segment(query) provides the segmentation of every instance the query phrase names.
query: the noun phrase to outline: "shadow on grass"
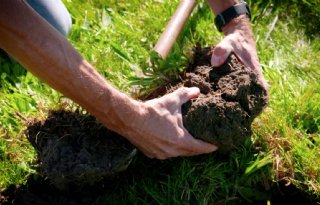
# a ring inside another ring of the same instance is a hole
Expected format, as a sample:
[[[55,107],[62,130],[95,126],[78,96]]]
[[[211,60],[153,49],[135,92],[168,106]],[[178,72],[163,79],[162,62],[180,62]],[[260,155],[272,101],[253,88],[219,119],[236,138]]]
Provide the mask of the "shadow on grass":
[[[136,204],[162,204],[157,202],[154,198],[149,195],[139,186],[143,184],[147,181],[151,181],[155,183],[160,183],[168,180],[168,177],[173,174],[175,167],[184,162],[180,158],[165,161],[161,161],[148,159],[141,154],[139,154],[134,163],[130,166],[128,170],[119,174],[115,178],[106,179],[92,186],[82,187],[80,192],[78,188],[62,191],[56,189],[45,176],[36,175],[36,174],[31,175],[25,185],[11,185],[5,190],[0,193],[0,204],[7,205],[11,204],[36,205],[51,205],[91,204],[135,204],[128,199],[128,193],[132,191],[132,187],[136,187],[133,193],[136,198]],[[306,205],[319,203],[319,200],[294,187],[293,185],[287,186],[281,183],[277,184],[273,183],[270,190],[266,193],[270,196],[263,200],[258,200],[248,201],[238,196],[228,200],[223,198],[211,203],[218,204],[267,204],[268,200],[273,205],[282,204],[302,204]],[[188,202],[184,201],[173,203],[176,204],[203,204],[201,202],[191,198]],[[208,158],[203,156],[190,158],[187,160],[196,161]]]

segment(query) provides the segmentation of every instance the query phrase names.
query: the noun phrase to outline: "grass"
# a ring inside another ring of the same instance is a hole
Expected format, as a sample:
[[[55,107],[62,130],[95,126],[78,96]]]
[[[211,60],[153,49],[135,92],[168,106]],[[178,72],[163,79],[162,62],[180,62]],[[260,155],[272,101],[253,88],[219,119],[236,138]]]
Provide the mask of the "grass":
[[[232,203],[241,198],[247,202],[271,199],[273,182],[282,182],[293,184],[304,192],[320,197],[320,68],[320,53],[319,28],[319,7],[318,0],[308,1],[270,1],[253,0],[249,2],[253,13],[253,25],[260,61],[266,78],[270,85],[270,104],[266,110],[253,124],[254,133],[251,141],[229,156],[221,157],[215,154],[189,158],[180,158],[159,162],[144,160],[133,163],[131,177],[124,177],[122,186],[116,187],[106,200],[106,204],[195,204]],[[179,2],[175,0],[169,1],[116,1],[112,0],[72,1],[64,1],[73,17],[73,29],[68,38],[80,53],[97,68],[100,73],[111,83],[122,91],[132,93],[132,87],[148,90],[167,80],[176,80],[176,73],[183,70],[189,58],[192,47],[197,43],[206,46],[216,44],[224,37],[214,29],[213,16],[205,2],[201,1],[190,19],[167,60],[158,63],[151,68],[147,62],[152,55],[152,49]],[[49,109],[53,109],[66,101],[61,95],[44,84],[8,57],[0,55],[0,191],[12,184],[25,183],[28,176],[35,172],[36,158],[34,151],[23,135],[24,119],[35,116],[44,117]],[[141,178],[141,168],[148,171]],[[306,25],[304,19],[311,19]]]

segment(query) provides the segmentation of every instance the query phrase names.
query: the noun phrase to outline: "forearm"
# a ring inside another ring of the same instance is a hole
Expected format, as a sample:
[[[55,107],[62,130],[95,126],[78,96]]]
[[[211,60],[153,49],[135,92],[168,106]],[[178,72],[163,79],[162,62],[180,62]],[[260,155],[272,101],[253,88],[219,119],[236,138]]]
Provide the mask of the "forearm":
[[[107,126],[112,129],[122,133],[128,125],[124,123],[126,117],[126,123],[130,122],[130,116],[135,116],[131,114],[136,111],[137,102],[133,100],[126,95],[121,93],[108,84],[89,63],[85,61],[66,39],[35,13],[24,1],[14,0],[1,0],[0,25],[0,46],[20,63],[35,75],[54,88],[81,105],[94,115]]]
[[[215,14],[216,15],[220,13],[230,7],[240,2],[240,0],[208,0],[208,2],[211,8]]]
[[[161,98],[145,102],[139,102],[134,100],[110,86],[98,73],[91,65],[82,58],[66,39],[40,17],[28,6],[21,0],[0,0],[0,46],[34,74],[53,87],[82,106],[89,112],[98,118],[104,125],[125,137],[145,154],[150,157],[156,157],[159,159],[165,159],[170,157],[195,155],[199,154],[212,152],[216,150],[216,146],[194,139],[183,126],[181,110],[181,105],[192,98],[197,97],[200,93],[198,89],[188,88],[182,88]]]
[[[247,42],[249,41],[253,41],[249,44],[251,44],[255,50],[255,45],[254,38],[250,23],[250,18],[246,15],[240,15],[232,20],[224,26],[222,28],[222,32],[223,32],[225,36],[232,34],[236,32],[240,33],[244,38],[242,39]],[[234,5],[240,3],[240,0],[208,0],[208,2],[211,8],[215,15],[217,15]]]

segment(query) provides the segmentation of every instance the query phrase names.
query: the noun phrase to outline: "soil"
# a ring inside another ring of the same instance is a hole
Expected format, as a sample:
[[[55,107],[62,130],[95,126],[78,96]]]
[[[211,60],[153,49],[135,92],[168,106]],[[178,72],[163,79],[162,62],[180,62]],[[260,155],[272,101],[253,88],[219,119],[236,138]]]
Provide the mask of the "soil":
[[[261,113],[268,103],[268,92],[263,86],[256,73],[242,64],[234,54],[230,55],[225,63],[220,67],[212,67],[210,61],[212,48],[204,48],[196,47],[194,51],[194,60],[190,64],[186,72],[181,78],[181,82],[168,84],[154,91],[147,99],[155,98],[171,92],[183,86],[188,87],[198,87],[201,92],[199,97],[183,105],[182,109],[183,119],[183,123],[186,129],[195,137],[214,144],[219,147],[218,152],[222,154],[227,154],[244,143],[252,134],[251,125],[254,119]]]
[[[82,187],[94,184],[106,177],[112,176],[117,173],[126,169],[135,155],[136,151],[135,147],[129,143],[126,139],[116,133],[109,130],[101,124],[92,116],[85,114],[78,110],[74,112],[65,110],[50,111],[46,120],[42,121],[38,121],[31,123],[27,130],[26,135],[30,142],[36,150],[40,161],[45,173],[52,183],[58,188],[62,190],[77,187]]]

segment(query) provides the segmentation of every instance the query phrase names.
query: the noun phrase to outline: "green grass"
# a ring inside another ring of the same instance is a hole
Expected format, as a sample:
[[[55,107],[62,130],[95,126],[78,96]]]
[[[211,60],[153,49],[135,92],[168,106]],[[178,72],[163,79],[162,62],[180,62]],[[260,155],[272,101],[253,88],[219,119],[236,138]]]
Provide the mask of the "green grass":
[[[302,190],[320,197],[320,48],[319,23],[320,6],[318,0],[310,1],[270,1],[253,0],[249,2],[253,13],[253,25],[260,61],[266,78],[270,85],[270,104],[265,111],[253,124],[254,133],[252,137],[252,142],[248,142],[241,148],[227,157],[221,157],[214,154],[198,157],[173,159],[162,162],[138,160],[132,166],[132,176],[123,179],[123,185],[116,188],[106,200],[108,204],[211,204],[216,202],[229,203],[235,202],[239,197],[249,202],[256,200],[269,199],[271,192],[272,182],[282,181],[293,184]],[[147,60],[153,55],[152,49],[179,2],[175,0],[169,1],[134,0],[130,1],[99,0],[85,1],[64,1],[73,16],[73,29],[68,38],[81,54],[98,69],[107,80],[124,92],[132,93],[132,86],[145,90],[152,88],[167,80],[175,80],[178,72],[182,71],[188,61],[192,47],[197,43],[206,46],[217,44],[223,37],[214,27],[212,14],[205,2],[201,1],[190,19],[167,60],[158,63],[151,67]],[[9,184],[25,183],[27,177],[36,171],[36,156],[23,134],[26,120],[30,117],[44,117],[48,110],[68,101],[13,61],[5,57],[0,57],[0,190],[5,189]],[[148,170],[144,177],[136,177],[133,173],[140,173],[142,168]],[[305,23],[304,19],[310,19],[309,24]]]

